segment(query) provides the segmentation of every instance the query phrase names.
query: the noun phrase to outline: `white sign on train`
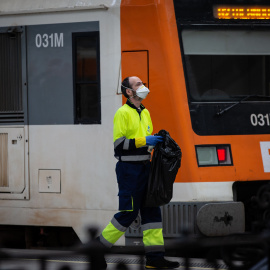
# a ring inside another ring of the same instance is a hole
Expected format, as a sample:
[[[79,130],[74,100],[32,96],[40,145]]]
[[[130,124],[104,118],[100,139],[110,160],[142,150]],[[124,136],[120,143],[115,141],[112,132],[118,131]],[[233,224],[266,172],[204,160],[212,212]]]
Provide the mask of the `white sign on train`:
[[[268,126],[270,125],[270,121],[269,118],[270,120],[269,114],[264,114],[266,115],[261,114],[255,115],[257,114],[251,114],[250,119],[252,125],[255,126],[260,125],[258,126],[263,126],[267,125]]]
[[[52,47],[64,47],[64,34],[62,33],[54,33],[48,34],[44,33],[46,34],[37,34],[35,38],[35,44],[37,48],[41,48],[41,47],[45,48]]]

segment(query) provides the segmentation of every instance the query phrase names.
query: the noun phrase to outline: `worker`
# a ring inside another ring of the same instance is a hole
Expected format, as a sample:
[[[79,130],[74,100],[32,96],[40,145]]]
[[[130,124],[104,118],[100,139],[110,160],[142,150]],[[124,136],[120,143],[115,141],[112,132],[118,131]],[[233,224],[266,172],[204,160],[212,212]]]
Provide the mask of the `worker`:
[[[161,211],[159,207],[143,207],[143,201],[147,186],[148,179],[150,171],[150,165],[151,153],[150,148],[163,141],[163,137],[151,135],[153,128],[149,111],[140,103],[145,99],[149,92],[148,88],[144,86],[140,78],[134,76],[125,78],[122,83],[121,88],[122,94],[127,98],[127,102],[122,107],[118,109],[114,117],[114,127],[113,131],[115,156],[118,160],[116,166],[116,170],[119,193],[119,212],[115,214],[111,221],[103,231],[99,237],[99,241],[107,247],[111,247],[125,232],[132,223],[137,217],[140,210],[143,235],[143,241],[145,249],[146,261],[145,268],[175,268],[179,267],[179,263],[166,260],[164,257],[164,241],[163,237]],[[104,268],[106,268],[106,263],[104,258]]]

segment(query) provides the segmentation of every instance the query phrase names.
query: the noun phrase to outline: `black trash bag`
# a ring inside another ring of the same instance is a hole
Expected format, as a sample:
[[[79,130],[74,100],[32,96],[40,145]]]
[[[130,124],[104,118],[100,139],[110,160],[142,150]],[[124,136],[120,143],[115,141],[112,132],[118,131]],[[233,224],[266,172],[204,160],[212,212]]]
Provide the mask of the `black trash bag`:
[[[173,193],[173,184],[175,180],[178,170],[181,165],[181,161],[182,153],[180,148],[174,140],[170,137],[169,133],[165,130],[160,130],[156,135],[164,137],[164,141],[161,143],[159,143],[155,146],[151,164],[151,171],[149,177],[147,190],[145,199],[144,204],[145,207],[152,207],[161,206],[169,203],[172,197]]]

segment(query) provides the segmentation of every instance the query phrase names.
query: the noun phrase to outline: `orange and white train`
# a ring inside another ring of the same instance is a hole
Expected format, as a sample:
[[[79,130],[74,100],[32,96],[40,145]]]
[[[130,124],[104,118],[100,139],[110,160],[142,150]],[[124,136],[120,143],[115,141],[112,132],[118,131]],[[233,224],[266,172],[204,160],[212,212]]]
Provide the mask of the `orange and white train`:
[[[83,242],[87,240],[87,227],[94,224],[101,229],[106,225],[118,208],[117,187],[113,146],[113,116],[124,101],[121,94],[120,83],[125,77],[135,75],[141,78],[151,92],[143,103],[150,111],[154,126],[154,133],[166,129],[183,150],[182,164],[174,185],[174,193],[171,203],[163,207],[164,237],[176,237],[184,227],[189,227],[193,233],[209,236],[220,236],[252,230],[252,221],[261,221],[268,217],[267,210],[256,208],[257,192],[270,181],[270,31],[270,8],[264,0],[235,5],[235,1],[199,0],[81,0],[37,1],[1,0],[0,5],[0,229],[2,237],[7,234],[26,241],[26,246],[33,245],[41,239],[46,239],[48,245],[65,245],[77,237]],[[137,230],[132,227],[127,237],[132,237],[132,230]]]

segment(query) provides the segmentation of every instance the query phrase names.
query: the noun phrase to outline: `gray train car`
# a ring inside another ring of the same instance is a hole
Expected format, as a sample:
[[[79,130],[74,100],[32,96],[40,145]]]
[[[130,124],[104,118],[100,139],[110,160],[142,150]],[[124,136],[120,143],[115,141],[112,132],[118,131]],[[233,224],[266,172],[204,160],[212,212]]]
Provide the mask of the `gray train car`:
[[[113,115],[122,102],[121,96],[117,92],[120,80],[120,1],[94,1],[37,1],[0,1],[0,55],[1,60],[0,85],[0,222],[3,233],[10,231],[14,234],[18,227],[11,229],[10,225],[18,225],[30,232],[35,228],[51,227],[72,228],[77,236],[83,241],[88,237],[86,228],[90,225],[104,226],[117,208],[117,188],[115,181],[113,150]],[[41,234],[46,234],[42,228]]]

